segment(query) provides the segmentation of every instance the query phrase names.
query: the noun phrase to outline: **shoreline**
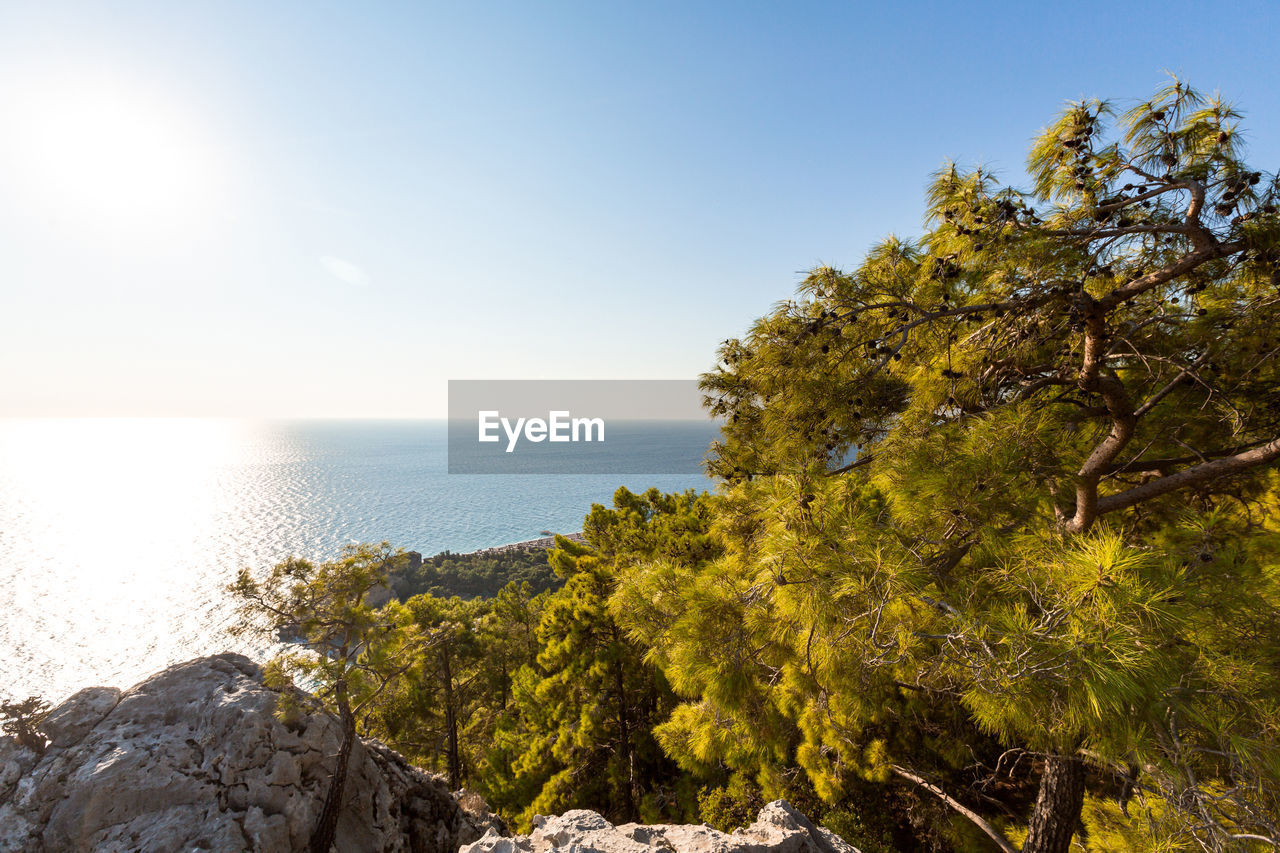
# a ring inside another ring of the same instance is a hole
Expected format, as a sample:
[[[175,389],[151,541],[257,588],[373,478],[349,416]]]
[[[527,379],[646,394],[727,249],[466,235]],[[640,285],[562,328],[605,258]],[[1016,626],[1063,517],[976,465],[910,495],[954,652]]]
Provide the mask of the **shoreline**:
[[[495,546],[457,554],[457,556],[484,556],[515,551],[548,550],[555,547],[555,535],[561,535],[565,538],[578,543],[586,542],[582,532],[567,534],[559,534]]]

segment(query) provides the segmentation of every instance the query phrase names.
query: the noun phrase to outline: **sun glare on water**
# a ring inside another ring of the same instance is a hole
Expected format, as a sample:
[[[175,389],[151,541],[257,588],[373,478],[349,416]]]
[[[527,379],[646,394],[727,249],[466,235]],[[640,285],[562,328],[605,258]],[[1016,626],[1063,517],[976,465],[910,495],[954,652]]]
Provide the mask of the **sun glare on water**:
[[[229,466],[245,460],[243,428],[236,422],[150,419],[0,420],[0,581],[0,609],[16,618],[0,626],[0,697],[25,690],[35,670],[51,696],[61,696],[89,683],[128,684],[139,675],[193,655],[188,648],[232,648],[220,630],[229,610],[221,589],[230,577],[209,570],[210,555],[225,547],[220,536],[240,522],[238,505],[245,493],[228,475]],[[238,554],[248,566],[259,563],[248,554]]]
[[[9,167],[14,168],[26,196],[46,213],[63,217],[85,217],[115,230],[142,225],[161,226],[208,213],[220,190],[220,158],[203,133],[193,112],[139,87],[135,90],[117,80],[68,80],[11,94],[6,105]]]

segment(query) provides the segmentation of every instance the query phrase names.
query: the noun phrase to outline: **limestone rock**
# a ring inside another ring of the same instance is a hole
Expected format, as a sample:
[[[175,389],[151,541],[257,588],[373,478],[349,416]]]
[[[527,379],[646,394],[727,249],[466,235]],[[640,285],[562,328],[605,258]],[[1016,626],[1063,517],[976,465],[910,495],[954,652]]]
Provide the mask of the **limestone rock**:
[[[44,725],[51,744],[42,756],[0,739],[0,850],[42,853],[57,851],[288,851],[304,849],[322,804],[340,738],[340,724],[303,693],[298,698],[312,710],[288,727],[274,716],[276,694],[262,684],[261,669],[245,657],[228,654],[199,659],[169,668],[123,693],[102,687],[81,691],[54,710]],[[353,750],[335,849],[397,853],[449,853],[480,836],[480,825],[458,806],[441,779],[410,766],[399,755],[373,741],[362,741]]]
[[[657,851],[685,853],[860,853],[856,849],[826,829],[813,825],[806,817],[783,800],[767,804],[751,826],[728,834],[700,825],[650,825],[626,824],[616,827],[595,812],[576,809],[558,817],[534,819],[535,828],[530,835],[506,839],[492,831],[476,842],[462,847],[458,853],[544,853],[555,850],[570,850],[576,853],[653,853]]]
[[[40,725],[52,745],[62,747],[74,746],[118,704],[122,693],[119,689],[108,687],[89,687],[78,692],[65,702],[50,712]]]
[[[509,836],[510,832],[505,820],[498,815],[491,812],[488,804],[483,797],[477,792],[463,788],[453,792],[453,797],[468,815],[472,822],[480,832],[486,834],[491,830],[501,837]]]
[[[0,802],[4,801],[11,793],[23,776],[31,770],[39,759],[38,753],[19,743],[14,737],[4,736],[0,738]]]

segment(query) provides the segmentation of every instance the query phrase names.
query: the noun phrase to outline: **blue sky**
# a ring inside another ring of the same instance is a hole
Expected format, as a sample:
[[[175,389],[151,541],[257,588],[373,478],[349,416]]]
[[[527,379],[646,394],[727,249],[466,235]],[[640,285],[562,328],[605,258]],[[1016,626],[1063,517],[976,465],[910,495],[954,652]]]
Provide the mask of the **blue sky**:
[[[984,163],[1017,181],[1029,140],[1069,98],[1143,99],[1173,70],[1203,90],[1220,89],[1244,109],[1253,166],[1273,172],[1280,163],[1280,88],[1274,55],[1280,9],[1275,4],[791,3],[74,3],[9,1],[0,10],[0,107],[8,117],[0,149],[0,415],[442,416],[448,378],[691,378],[711,366],[715,346],[792,292],[803,271],[821,262],[851,267],[885,233],[918,233],[925,181],[945,158]]]

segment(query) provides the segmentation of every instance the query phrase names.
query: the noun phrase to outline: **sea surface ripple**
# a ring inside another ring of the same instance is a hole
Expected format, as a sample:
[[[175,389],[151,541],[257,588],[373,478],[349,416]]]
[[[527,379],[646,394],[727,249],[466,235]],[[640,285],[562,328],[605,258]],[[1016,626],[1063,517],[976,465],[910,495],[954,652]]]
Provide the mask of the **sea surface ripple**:
[[[234,612],[223,589],[241,566],[262,570],[289,555],[330,558],[346,543],[383,541],[428,555],[448,549],[459,552],[538,537],[541,531],[577,532],[592,502],[608,503],[616,488],[709,489],[711,482],[699,476],[529,475],[448,475],[444,421],[330,421],[262,422],[185,419],[0,420],[0,665],[0,697],[43,696],[54,702],[91,683],[126,687],[166,665],[228,648],[261,656],[265,650],[227,635]]]

